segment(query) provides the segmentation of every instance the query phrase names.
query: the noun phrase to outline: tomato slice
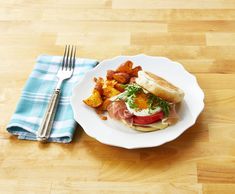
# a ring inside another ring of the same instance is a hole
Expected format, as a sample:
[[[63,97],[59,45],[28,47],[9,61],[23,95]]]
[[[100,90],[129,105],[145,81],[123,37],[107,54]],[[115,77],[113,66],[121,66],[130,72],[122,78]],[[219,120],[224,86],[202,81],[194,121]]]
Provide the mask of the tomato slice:
[[[158,112],[152,115],[146,116],[138,116],[134,115],[133,118],[133,123],[136,124],[150,124],[162,119],[164,116],[163,112],[161,111],[159,112]]]

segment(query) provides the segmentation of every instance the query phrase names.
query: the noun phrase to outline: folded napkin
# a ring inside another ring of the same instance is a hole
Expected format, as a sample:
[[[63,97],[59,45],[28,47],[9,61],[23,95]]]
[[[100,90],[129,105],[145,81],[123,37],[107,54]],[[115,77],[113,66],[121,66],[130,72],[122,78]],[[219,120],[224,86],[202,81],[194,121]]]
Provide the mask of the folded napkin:
[[[45,112],[51,96],[56,85],[57,81],[56,75],[59,68],[62,57],[60,56],[53,56],[43,55],[38,57],[36,64],[24,88],[15,112],[12,117],[7,127],[8,132],[14,135],[17,135],[19,139],[36,140],[36,134],[42,120],[42,118]],[[94,67],[98,63],[96,60],[86,59],[77,59],[73,75],[70,79],[64,81],[62,87],[59,103],[52,128],[51,136],[48,141],[54,142],[67,143],[71,142],[75,131],[76,122],[73,118],[73,114],[72,109],[70,103],[70,98],[72,93],[72,89],[77,82],[81,79],[86,72]]]

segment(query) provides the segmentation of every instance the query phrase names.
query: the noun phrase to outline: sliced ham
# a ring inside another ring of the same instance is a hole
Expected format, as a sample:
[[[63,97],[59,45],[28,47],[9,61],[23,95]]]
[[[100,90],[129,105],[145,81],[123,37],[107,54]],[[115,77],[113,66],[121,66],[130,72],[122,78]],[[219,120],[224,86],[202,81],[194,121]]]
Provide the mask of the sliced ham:
[[[120,100],[116,101],[113,101],[107,108],[108,113],[111,118],[119,120],[124,120],[131,125],[133,125],[133,114],[129,112],[124,101]],[[160,127],[158,125],[158,128],[164,128],[169,125],[173,125],[174,124],[178,121],[179,117],[176,112],[175,108],[175,104],[172,104],[171,107],[170,112],[168,117],[162,119],[162,126]],[[157,126],[143,125],[145,127],[155,127]]]
[[[121,101],[115,101],[110,104],[107,108],[108,113],[110,117],[118,120],[123,119],[128,119],[132,117],[133,116],[128,110],[126,106],[125,102],[120,100]]]
[[[171,107],[171,109],[168,117],[164,118],[162,121],[164,123],[168,123],[166,124],[172,125],[176,123],[179,119],[179,117],[177,113],[176,112],[175,108],[175,104],[172,104]]]

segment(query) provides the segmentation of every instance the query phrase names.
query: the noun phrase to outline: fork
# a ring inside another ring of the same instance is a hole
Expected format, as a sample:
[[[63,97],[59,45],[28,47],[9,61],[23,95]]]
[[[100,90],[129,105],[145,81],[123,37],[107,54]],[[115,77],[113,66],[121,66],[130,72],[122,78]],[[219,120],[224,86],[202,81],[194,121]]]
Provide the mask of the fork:
[[[76,47],[68,45],[69,46],[66,45],[63,57],[61,64],[61,66],[58,71],[56,76],[57,76],[58,81],[51,98],[46,110],[46,111],[42,119],[42,122],[38,130],[38,132],[36,136],[37,140],[42,141],[47,141],[50,136],[53,123],[57,108],[61,91],[61,87],[64,80],[68,79],[72,76],[74,69],[75,65]]]

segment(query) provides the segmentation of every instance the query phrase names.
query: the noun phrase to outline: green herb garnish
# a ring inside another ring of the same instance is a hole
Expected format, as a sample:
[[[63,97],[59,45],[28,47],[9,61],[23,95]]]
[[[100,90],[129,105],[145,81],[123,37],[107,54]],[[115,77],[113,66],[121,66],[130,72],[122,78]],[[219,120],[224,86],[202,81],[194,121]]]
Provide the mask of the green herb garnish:
[[[161,98],[156,96],[152,94],[149,94],[148,103],[149,106],[147,107],[151,110],[155,109],[158,105],[161,108],[165,116],[168,116],[170,111],[170,104]]]
[[[125,92],[124,92],[116,99],[121,99],[128,103],[129,107],[133,109],[137,109],[138,108],[136,104],[135,105],[135,100],[136,94],[143,92],[144,92],[142,87],[136,84],[127,84],[129,85],[125,85]],[[162,110],[165,116],[168,116],[170,111],[170,104],[161,98],[154,95],[150,93],[148,93],[148,106],[149,112],[152,110],[156,109],[159,106]]]
[[[122,92],[124,93],[117,98],[120,99],[125,100],[125,102],[127,102],[130,108],[135,109],[137,108],[137,106],[134,101],[135,98],[137,93],[142,92],[143,90],[139,85],[135,84],[128,84],[130,85],[126,85],[125,88],[125,92]]]
[[[141,88],[142,87],[136,84],[128,84],[130,85],[126,86],[125,91],[127,91],[127,95],[128,97],[136,94],[144,90]]]

